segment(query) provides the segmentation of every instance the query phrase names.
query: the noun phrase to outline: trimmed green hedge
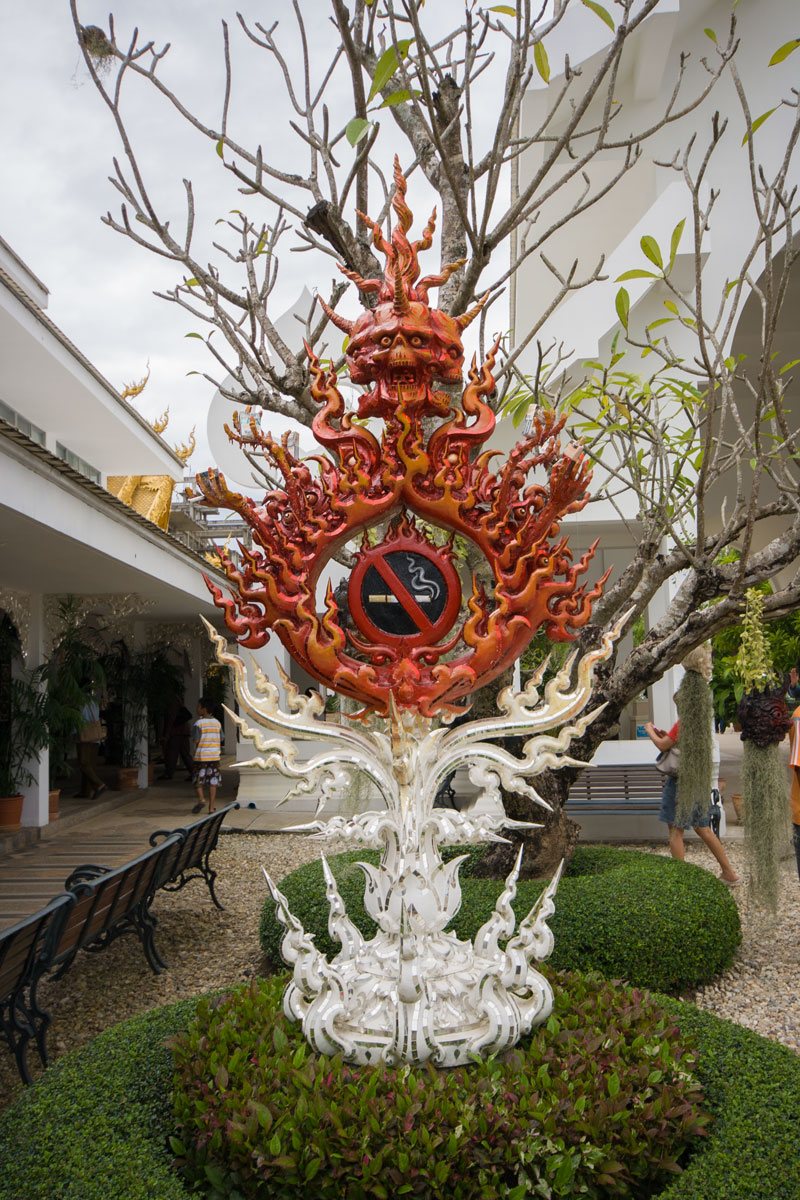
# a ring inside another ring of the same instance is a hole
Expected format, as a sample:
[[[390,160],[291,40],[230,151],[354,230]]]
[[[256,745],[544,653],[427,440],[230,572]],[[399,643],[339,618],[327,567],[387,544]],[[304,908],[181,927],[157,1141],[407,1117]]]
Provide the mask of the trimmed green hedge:
[[[173,1072],[172,1057],[164,1041],[187,1027],[193,1017],[196,999],[154,1010],[110,1028],[87,1045],[56,1062],[0,1116],[0,1199],[5,1200],[186,1200],[189,1192],[171,1165],[173,1157],[166,1141],[172,1126],[169,1095]]]
[[[0,1200],[191,1200],[188,1189],[171,1167],[167,1141],[172,1131],[167,1098],[173,1075],[172,1057],[163,1040],[188,1025],[195,1004],[184,1002],[135,1018],[104,1033],[85,1048],[60,1060],[0,1118]],[[681,1173],[659,1195],[665,1200],[800,1200],[800,1160],[796,1136],[800,1123],[800,1059],[788,1049],[685,1003],[662,999],[683,1032],[696,1036],[699,1052],[697,1074],[704,1089],[707,1109],[716,1117],[709,1139]]]
[[[710,981],[731,964],[742,937],[738,911],[729,889],[707,870],[662,856],[614,847],[577,848],[556,894],[556,911],[549,922],[556,942],[550,962],[555,969],[597,970],[606,976],[658,991],[675,992]],[[304,865],[279,883],[292,911],[325,954],[331,957],[340,950],[327,931],[328,911],[320,861]],[[475,848],[461,868],[462,905],[451,927],[460,938],[471,941],[495,904],[503,881],[473,878],[471,872],[484,847]],[[350,851],[329,860],[349,916],[366,937],[372,937],[377,929],[363,907],[364,874],[356,864],[359,859],[377,864],[377,852]],[[260,924],[260,941],[269,960],[280,964],[280,942],[285,931],[275,918],[275,904],[267,899]],[[519,921],[530,911],[543,885],[542,881],[520,881],[513,907]],[[445,858],[461,852],[451,849]]]

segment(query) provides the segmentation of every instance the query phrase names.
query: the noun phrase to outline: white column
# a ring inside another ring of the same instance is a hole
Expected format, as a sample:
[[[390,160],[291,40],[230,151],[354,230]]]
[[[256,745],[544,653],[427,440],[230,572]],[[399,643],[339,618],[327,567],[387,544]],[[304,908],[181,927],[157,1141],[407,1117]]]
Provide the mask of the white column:
[[[24,800],[21,821],[23,826],[40,827],[49,824],[49,749],[46,745],[35,758],[31,759],[24,765],[33,777],[33,782],[23,789]],[[29,671],[40,667],[46,654],[46,632],[44,618],[43,597],[41,593],[35,593],[30,595],[30,618],[25,645],[25,668]]]
[[[185,690],[185,704],[195,718],[198,700],[202,694],[204,679],[203,674],[204,656],[204,648],[203,640],[207,636],[202,628],[192,644],[190,654],[190,662],[191,676]]]

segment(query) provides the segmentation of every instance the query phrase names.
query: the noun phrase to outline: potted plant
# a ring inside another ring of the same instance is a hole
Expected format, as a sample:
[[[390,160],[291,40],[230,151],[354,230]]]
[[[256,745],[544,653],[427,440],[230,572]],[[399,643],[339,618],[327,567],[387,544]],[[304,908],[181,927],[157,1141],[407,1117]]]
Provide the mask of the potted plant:
[[[60,786],[71,771],[75,742],[86,722],[84,714],[93,696],[97,695],[106,682],[97,653],[88,641],[81,625],[79,610],[73,598],[69,597],[60,604],[59,614],[63,630],[48,659],[40,670],[47,687],[47,716],[49,731],[49,745],[51,820],[57,819]]]
[[[21,654],[16,631],[7,616],[0,617],[0,828],[5,832],[15,832],[20,828],[23,800],[22,789],[34,780],[26,764],[48,744],[47,701],[37,672],[26,672],[21,665]]]
[[[742,696],[738,706],[743,751],[741,775],[745,845],[750,871],[750,887],[756,901],[773,912],[777,909],[780,854],[789,834],[787,780],[778,747],[792,724],[785,702],[786,680],[777,678],[763,624],[763,596],[753,587],[746,594],[741,644],[736,659],[736,671],[742,687]]]
[[[145,661],[148,732],[150,751],[148,766],[148,785],[152,785],[155,771],[155,760],[162,752],[171,715],[177,706],[183,704],[185,691],[183,666],[172,661],[167,644],[158,644],[149,648]]]
[[[143,761],[142,743],[147,732],[147,653],[130,651],[124,640],[119,639],[103,659],[103,668],[110,699],[109,708],[109,725],[115,727],[114,752],[118,758],[117,790],[135,790],[138,786],[138,773]]]

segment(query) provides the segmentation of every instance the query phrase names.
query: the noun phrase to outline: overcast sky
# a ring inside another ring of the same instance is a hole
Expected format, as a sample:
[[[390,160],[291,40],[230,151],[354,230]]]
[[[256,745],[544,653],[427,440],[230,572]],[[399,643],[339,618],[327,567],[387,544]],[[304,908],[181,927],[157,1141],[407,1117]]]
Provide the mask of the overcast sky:
[[[190,465],[197,471],[209,463],[205,418],[214,388],[193,371],[213,369],[203,343],[185,336],[199,326],[176,306],[154,297],[153,290],[174,285],[182,273],[101,224],[101,214],[120,209],[108,176],[120,148],[112,118],[92,83],[76,45],[67,0],[6,1],[0,5],[0,147],[4,185],[0,191],[0,233],[50,290],[49,315],[118,389],[142,377],[149,359],[152,379],[136,404],[149,420],[169,405],[171,418],[166,438],[182,442],[196,423],[199,446]],[[267,24],[279,16],[287,49],[296,41],[290,6],[282,0],[246,0],[235,5],[219,0],[120,0],[116,10],[118,41],[129,35],[135,17],[144,40],[171,42],[167,77],[212,126],[219,123],[223,78],[220,18],[226,16],[233,32],[235,87],[232,113],[240,138],[296,166],[298,146],[290,133],[282,86],[265,57],[248,45],[236,24],[235,9]],[[150,187],[179,230],[184,213],[182,176],[192,178],[199,201],[198,224],[201,237],[220,236],[213,222],[239,203],[253,213],[254,203],[238,196],[211,143],[190,131],[142,87],[131,89],[132,128]],[[334,273],[332,261],[313,254],[283,254],[273,318],[293,304],[304,285],[327,292]],[[106,26],[108,8],[93,0],[81,0],[82,23]],[[310,21],[311,54],[321,59],[327,37],[325,20]],[[425,221],[432,200],[415,177],[416,221]],[[349,100],[344,79],[334,82],[333,105],[340,101],[345,119]],[[328,5],[316,0],[303,10],[326,15]]]
[[[189,371],[213,368],[202,342],[184,336],[199,327],[187,313],[153,295],[153,290],[174,285],[182,275],[174,266],[147,253],[100,222],[102,213],[120,210],[108,178],[119,144],[113,122],[85,68],[78,49],[66,0],[27,0],[0,5],[0,151],[4,186],[0,190],[0,234],[50,290],[49,316],[118,389],[142,377],[149,359],[152,379],[136,404],[149,420],[170,406],[169,441],[184,441],[195,423],[199,445],[190,465],[197,470],[209,464],[205,417],[214,387]],[[254,142],[260,140],[277,155],[296,154],[280,105],[282,94],[274,73],[248,46],[236,25],[235,8],[268,24],[278,13],[285,23],[287,47],[295,38],[285,3],[229,3],[219,0],[121,0],[116,12],[118,38],[130,31],[133,12],[144,40],[173,43],[168,57],[169,77],[212,126],[219,123],[223,79],[220,16],[227,16],[235,35],[234,62],[239,64],[233,114]],[[213,222],[242,201],[215,154],[212,144],[189,131],[141,88],[131,90],[133,126],[150,187],[179,229],[183,215],[183,176],[192,178],[198,198],[200,237],[220,236]],[[294,304],[304,284],[326,291],[333,273],[332,263],[311,254],[284,254],[273,316]],[[108,8],[86,0],[79,7],[84,23],[106,26]]]

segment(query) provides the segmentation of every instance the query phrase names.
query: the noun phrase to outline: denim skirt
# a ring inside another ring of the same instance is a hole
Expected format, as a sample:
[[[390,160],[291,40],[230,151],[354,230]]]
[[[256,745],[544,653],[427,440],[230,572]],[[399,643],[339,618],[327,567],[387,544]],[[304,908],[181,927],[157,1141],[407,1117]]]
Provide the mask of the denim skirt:
[[[688,820],[681,824],[676,819],[677,777],[673,776],[666,776],[664,783],[658,821],[684,829],[710,826],[710,803],[704,811],[699,805],[695,805]]]

